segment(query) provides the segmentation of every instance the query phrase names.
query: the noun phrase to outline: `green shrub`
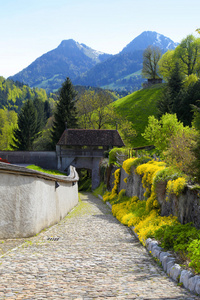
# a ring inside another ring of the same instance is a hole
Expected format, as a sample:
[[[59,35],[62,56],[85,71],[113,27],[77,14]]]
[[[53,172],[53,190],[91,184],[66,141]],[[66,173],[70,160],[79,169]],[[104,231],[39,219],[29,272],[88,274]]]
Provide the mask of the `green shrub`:
[[[97,198],[99,194],[100,195],[103,196],[106,191],[106,186],[102,181],[101,183],[93,192],[93,196],[94,194]]]
[[[200,233],[199,235],[199,239],[196,239],[192,241],[189,245],[187,249],[188,253],[188,257],[190,258],[191,262],[189,263],[189,267],[192,267],[196,272],[200,273]]]
[[[171,226],[163,226],[155,232],[155,238],[159,240],[161,242],[161,246],[166,249],[173,250],[183,254],[183,253],[187,251],[188,245],[191,241],[199,237],[200,231],[193,226],[192,223],[188,223],[184,225],[183,224],[179,224]]]
[[[153,180],[153,185],[156,187],[158,183],[177,179],[182,176],[182,173],[181,172],[176,170],[171,167],[167,167],[157,172]]]
[[[113,164],[117,164],[116,159],[117,161],[116,154],[118,153],[126,155],[128,155],[128,149],[126,148],[113,148],[109,153],[109,165]]]

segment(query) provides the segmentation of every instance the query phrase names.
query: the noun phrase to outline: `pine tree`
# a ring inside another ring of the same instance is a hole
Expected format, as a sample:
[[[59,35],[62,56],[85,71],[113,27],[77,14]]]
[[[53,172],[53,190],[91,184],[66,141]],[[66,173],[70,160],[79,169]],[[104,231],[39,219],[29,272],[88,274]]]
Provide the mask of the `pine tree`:
[[[67,78],[65,82],[63,84],[59,94],[59,99],[56,106],[56,110],[54,114],[54,119],[53,126],[51,134],[52,142],[52,147],[56,148],[55,147],[65,129],[65,124],[67,121],[67,127],[70,128],[76,128],[77,126],[77,114],[75,105],[75,101],[76,93],[71,82],[69,78]]]
[[[44,109],[44,102],[40,99],[37,97],[35,99],[34,97],[33,104],[36,110],[37,116],[37,132],[39,132],[44,128],[46,120],[45,118]]]
[[[37,132],[37,127],[36,110],[31,100],[28,100],[24,105],[21,110],[18,116],[18,128],[14,129],[13,134],[13,142],[10,147],[14,150],[28,150],[28,151],[32,150],[33,142]]]
[[[47,99],[44,103],[44,112],[45,124],[46,122],[52,114],[51,108],[48,100]]]
[[[191,126],[192,121],[194,116],[194,112],[192,108],[192,105],[200,106],[199,102],[200,98],[200,81],[199,79],[196,83],[190,84],[186,91],[185,92],[182,96],[181,105],[181,112],[180,116],[178,116],[180,120],[185,124],[183,125]]]
[[[180,71],[180,67],[178,63],[177,62],[171,72],[166,88],[165,88],[160,100],[158,102],[158,107],[159,115],[161,116],[166,113],[176,113],[178,117],[181,113],[181,100],[183,84],[183,78]]]

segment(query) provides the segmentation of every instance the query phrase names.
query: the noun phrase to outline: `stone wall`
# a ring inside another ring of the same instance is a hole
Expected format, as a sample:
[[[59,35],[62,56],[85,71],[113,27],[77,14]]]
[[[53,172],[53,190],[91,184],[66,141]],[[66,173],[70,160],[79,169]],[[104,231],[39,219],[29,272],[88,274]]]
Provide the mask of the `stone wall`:
[[[178,197],[174,194],[167,195],[169,199],[167,201],[166,188],[166,182],[160,182],[157,186],[156,192],[158,201],[161,206],[161,216],[167,216],[172,215],[177,216],[179,221],[183,224],[187,223],[192,222],[194,223],[195,227],[200,228],[200,190],[195,190],[190,186],[188,185],[180,196]],[[140,200],[145,199],[143,195],[145,191],[144,187],[142,185],[142,177],[134,173],[134,169],[132,169],[131,175],[127,175],[126,194],[130,197],[134,196],[138,196]],[[124,188],[124,185],[121,185],[123,183],[120,183],[120,189]],[[122,170],[122,174],[126,171]]]
[[[0,163],[0,239],[27,237],[32,236],[38,233],[43,229],[48,227],[58,222],[67,215],[67,214],[78,202],[78,176],[74,168],[70,167],[70,176],[54,176],[20,167],[4,163]]]
[[[57,169],[57,158],[56,151],[0,151],[0,157],[4,159],[6,159],[12,164],[25,164],[23,165],[30,164],[34,164],[46,169]]]

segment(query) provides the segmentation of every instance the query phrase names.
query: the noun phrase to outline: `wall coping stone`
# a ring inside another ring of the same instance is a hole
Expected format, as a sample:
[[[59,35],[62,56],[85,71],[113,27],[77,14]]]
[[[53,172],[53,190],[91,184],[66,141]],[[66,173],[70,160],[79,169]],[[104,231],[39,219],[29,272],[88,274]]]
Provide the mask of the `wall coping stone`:
[[[28,169],[22,166],[19,166],[11,164],[0,162],[0,172],[11,174],[26,176],[30,176],[34,177],[41,178],[48,180],[54,181],[65,182],[77,182],[79,179],[77,172],[76,172],[74,167],[70,166],[70,172],[68,176],[60,175],[53,175],[49,174],[34,170]]]

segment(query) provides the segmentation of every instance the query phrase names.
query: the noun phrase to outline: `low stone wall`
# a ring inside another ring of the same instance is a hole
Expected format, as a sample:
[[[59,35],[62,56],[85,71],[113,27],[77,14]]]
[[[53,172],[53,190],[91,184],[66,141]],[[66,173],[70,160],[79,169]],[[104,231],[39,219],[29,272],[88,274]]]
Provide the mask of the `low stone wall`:
[[[179,221],[183,224],[187,223],[192,222],[194,223],[195,227],[200,228],[200,191],[194,189],[188,185],[180,196],[177,197],[175,194],[166,195],[166,182],[160,182],[157,186],[156,192],[158,201],[161,206],[161,216],[167,216],[172,215],[177,216]],[[131,175],[127,175],[126,195],[130,197],[137,196],[140,200],[144,200],[144,196],[145,189],[142,185],[142,176],[135,174],[133,167],[132,169]],[[124,186],[120,186],[120,190],[125,187]],[[122,170],[122,174],[126,171]]]
[[[32,236],[38,233],[43,229],[48,227],[58,222],[67,215],[67,214],[78,202],[78,176],[74,168],[70,167],[70,176],[57,176],[51,175],[4,163],[0,163],[0,239],[14,238],[27,237]]]

